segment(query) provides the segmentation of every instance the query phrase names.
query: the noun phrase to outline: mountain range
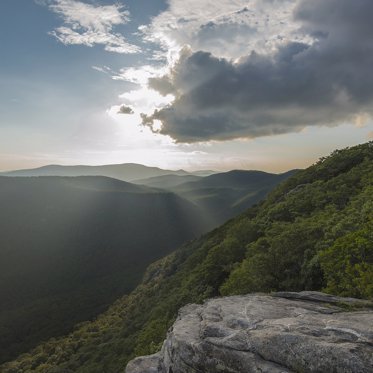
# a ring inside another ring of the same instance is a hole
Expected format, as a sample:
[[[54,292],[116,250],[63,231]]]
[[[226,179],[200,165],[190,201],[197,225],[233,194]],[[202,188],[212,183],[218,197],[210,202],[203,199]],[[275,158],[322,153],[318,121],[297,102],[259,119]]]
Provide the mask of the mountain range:
[[[210,227],[215,227],[242,212],[247,208],[257,203],[265,197],[269,191],[282,181],[294,174],[298,170],[292,170],[282,174],[273,174],[260,171],[232,170],[232,171],[221,173],[217,173],[203,177],[194,175],[165,175],[138,180],[135,180],[134,183],[151,187],[159,188],[171,191],[201,208],[207,219],[213,225]]]
[[[38,372],[95,373],[124,371],[127,362],[135,356],[150,354],[159,351],[167,330],[173,323],[180,307],[189,303],[201,303],[208,298],[224,295],[235,295],[256,292],[322,290],[328,293],[359,298],[373,298],[373,208],[373,141],[359,146],[336,151],[305,170],[299,171],[273,189],[265,199],[230,221],[197,239],[186,243],[168,255],[148,267],[140,285],[130,294],[117,300],[109,309],[94,320],[77,326],[73,332],[61,338],[51,339],[13,361],[2,365],[0,369],[3,373],[26,372]]]
[[[293,170],[280,174],[273,174],[260,171],[233,170],[228,172],[214,174],[206,177],[188,181],[171,187],[165,188],[196,204],[205,211],[209,220],[216,226],[237,215],[260,201],[277,185],[298,171]]]
[[[106,309],[115,299],[130,292],[141,280],[146,267],[152,262],[167,254],[180,244],[212,229],[261,199],[276,185],[293,173],[279,175],[253,171],[235,171],[213,175],[211,171],[199,172],[199,177],[182,171],[172,171],[131,164],[93,167],[87,166],[47,166],[39,169],[15,171],[0,177],[0,294],[3,306],[0,310],[0,322],[3,330],[0,345],[0,354],[2,361],[8,360],[33,347],[44,340],[69,332],[75,324],[90,319]],[[104,176],[75,176],[81,173],[100,173],[118,176],[122,179],[135,179],[132,183]],[[45,176],[50,174],[75,175],[71,176]],[[144,179],[137,179],[140,175],[151,176]]]
[[[188,175],[189,173],[183,170],[167,170],[154,167],[150,167],[139,164],[129,163],[118,164],[94,166],[80,165],[69,166],[61,165],[49,165],[37,168],[11,171],[0,173],[0,176],[18,176],[22,177],[39,176],[66,176],[70,177],[79,176],[104,176],[113,178],[124,181],[130,182],[135,180],[167,175]],[[203,171],[197,171],[197,173],[195,174],[204,176],[214,173],[214,171]]]
[[[210,222],[210,228],[216,227],[264,198],[269,191],[279,183],[297,171],[292,170],[282,174],[277,174],[249,170],[235,170],[220,173],[215,171],[207,170],[192,172],[187,172],[183,170],[168,170],[136,164],[128,163],[127,164],[92,166],[72,166],[50,165],[34,169],[18,170],[0,173],[0,176],[17,177],[64,176],[72,177],[81,176],[104,176],[152,188],[156,188],[172,192],[201,208],[203,216]]]

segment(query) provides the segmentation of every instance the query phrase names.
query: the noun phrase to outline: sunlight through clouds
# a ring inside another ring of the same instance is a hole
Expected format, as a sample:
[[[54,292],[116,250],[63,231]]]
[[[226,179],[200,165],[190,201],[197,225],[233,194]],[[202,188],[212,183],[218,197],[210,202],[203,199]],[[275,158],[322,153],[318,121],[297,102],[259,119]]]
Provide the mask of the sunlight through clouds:
[[[35,154],[41,146],[46,154],[57,153],[64,159],[82,159],[82,154],[92,154],[92,162],[137,160],[144,163],[174,162],[172,167],[197,167],[205,165],[212,168],[229,169],[238,163],[239,167],[282,171],[291,166],[301,167],[334,148],[366,141],[372,132],[371,77],[371,0],[355,0],[362,6],[354,6],[355,2],[334,0],[189,0],[30,0],[36,15],[18,23],[20,35],[26,36],[37,19],[41,25],[30,38],[20,38],[9,44],[7,55],[12,56],[15,52],[12,46],[18,43],[20,52],[31,43],[35,52],[27,65],[15,67],[14,78],[31,68],[33,75],[21,74],[19,88],[29,81],[30,95],[20,95],[14,90],[16,79],[10,79],[4,90],[3,126],[11,128],[18,122],[21,130],[16,144],[37,144],[31,149]],[[305,149],[305,155],[294,164],[285,153],[273,154],[278,144],[293,150]],[[0,142],[9,154],[9,135],[5,134]],[[41,130],[48,134],[48,142],[38,137]],[[7,96],[22,103],[25,109],[21,110]],[[324,136],[329,138],[325,145],[319,138]],[[316,147],[309,149],[308,142],[317,143]],[[52,119],[46,118],[53,106]],[[75,155],[62,155],[65,150]],[[20,0],[8,0],[11,5]],[[37,38],[41,45],[32,44]],[[76,45],[68,50],[63,46]],[[39,85],[42,93],[36,95]]]

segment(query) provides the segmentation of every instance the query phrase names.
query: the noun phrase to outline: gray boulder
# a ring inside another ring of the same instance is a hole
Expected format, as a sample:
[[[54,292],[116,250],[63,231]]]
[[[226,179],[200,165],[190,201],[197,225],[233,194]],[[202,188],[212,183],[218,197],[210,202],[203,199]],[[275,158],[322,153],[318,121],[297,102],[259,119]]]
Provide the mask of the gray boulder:
[[[270,295],[250,295],[219,298],[209,300],[202,305],[188,305],[180,310],[178,318],[170,330],[161,350],[158,354],[134,359],[127,365],[126,373],[219,373],[249,373],[253,372],[274,373],[297,372],[342,373],[373,373],[373,310],[370,302],[349,298],[336,297],[317,292],[303,292],[297,293],[283,292]]]

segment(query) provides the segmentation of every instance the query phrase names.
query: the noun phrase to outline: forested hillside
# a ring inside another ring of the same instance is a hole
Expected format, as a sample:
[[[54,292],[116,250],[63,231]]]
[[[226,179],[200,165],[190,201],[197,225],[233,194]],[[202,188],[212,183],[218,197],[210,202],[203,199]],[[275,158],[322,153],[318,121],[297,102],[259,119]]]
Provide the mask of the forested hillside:
[[[190,203],[171,193],[163,192],[103,177],[61,178],[57,177],[23,178],[0,177],[0,296],[1,300],[0,321],[0,362],[6,361],[52,337],[68,333],[77,322],[89,319],[104,311],[114,300],[132,290],[139,283],[147,265],[169,253],[186,240],[196,237],[208,228],[199,210]]]
[[[277,290],[322,290],[339,295],[367,298],[373,298],[373,141],[363,145],[334,152],[306,170],[300,171],[277,187],[266,200],[248,210],[243,214],[203,237],[185,245],[173,253],[149,267],[141,285],[131,294],[116,301],[110,309],[95,321],[82,324],[71,334],[63,338],[51,340],[1,368],[4,373],[36,372],[51,373],[95,373],[123,371],[128,360],[137,355],[149,354],[158,350],[180,307],[191,302],[201,302],[205,299],[219,295],[242,294],[250,292],[269,292]]]

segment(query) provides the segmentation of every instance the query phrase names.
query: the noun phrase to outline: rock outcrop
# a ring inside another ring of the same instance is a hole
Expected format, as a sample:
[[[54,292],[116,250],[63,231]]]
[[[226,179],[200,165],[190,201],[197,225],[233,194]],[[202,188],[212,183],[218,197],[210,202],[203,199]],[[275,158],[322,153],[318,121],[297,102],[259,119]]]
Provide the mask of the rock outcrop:
[[[181,309],[178,318],[169,332],[161,351],[154,355],[134,359],[127,366],[126,373],[229,373],[249,373],[253,372],[280,373],[290,372],[349,373],[373,373],[373,312],[371,303],[349,298],[336,297],[316,292],[303,292],[297,293],[283,292],[270,295],[258,295],[258,294],[211,299],[201,305],[189,305]]]

